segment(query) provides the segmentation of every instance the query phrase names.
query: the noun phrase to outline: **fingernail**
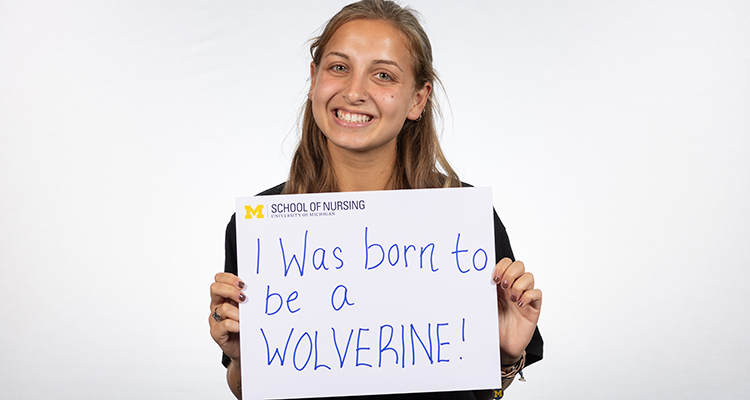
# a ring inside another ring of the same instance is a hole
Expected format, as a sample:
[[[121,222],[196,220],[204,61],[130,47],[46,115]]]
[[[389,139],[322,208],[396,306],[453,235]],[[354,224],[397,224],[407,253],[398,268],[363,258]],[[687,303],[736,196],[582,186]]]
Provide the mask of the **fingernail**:
[[[246,299],[246,295],[245,297],[244,293],[240,293],[239,296],[239,298],[240,302],[244,302]]]
[[[524,305],[524,301],[522,300],[521,299],[518,303],[518,306],[521,307]]]
[[[500,277],[496,276],[495,277],[494,275],[493,280],[495,284],[499,284],[500,282]]]
[[[511,302],[516,302],[517,298],[515,294],[511,294],[510,299]]]
[[[240,289],[243,289],[245,286],[244,282],[240,281],[239,281],[237,285]]]
[[[506,289],[506,291],[509,287],[509,284],[507,280],[504,280],[501,285],[502,289]]]

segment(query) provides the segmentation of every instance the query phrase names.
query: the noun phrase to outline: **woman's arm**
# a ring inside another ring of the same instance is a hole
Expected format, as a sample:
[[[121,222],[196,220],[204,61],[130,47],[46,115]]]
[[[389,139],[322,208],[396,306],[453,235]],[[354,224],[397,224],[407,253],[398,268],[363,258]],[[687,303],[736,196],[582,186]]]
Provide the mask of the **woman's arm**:
[[[209,317],[210,331],[212,337],[229,359],[227,366],[227,380],[230,388],[237,398],[241,398],[240,350],[239,329],[239,313],[238,304],[245,301],[246,297],[242,291],[245,285],[238,277],[230,273],[220,273],[215,276],[215,281],[211,286],[211,313]]]
[[[231,362],[227,368],[227,381],[230,389],[237,399],[242,399],[242,391],[241,372],[240,367],[236,366],[234,362]]]

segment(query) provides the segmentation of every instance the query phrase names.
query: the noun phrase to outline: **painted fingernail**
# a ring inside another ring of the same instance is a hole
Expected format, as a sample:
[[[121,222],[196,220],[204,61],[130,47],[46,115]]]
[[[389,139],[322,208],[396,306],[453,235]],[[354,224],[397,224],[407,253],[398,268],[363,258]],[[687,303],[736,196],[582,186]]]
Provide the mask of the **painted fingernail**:
[[[245,297],[244,293],[240,293],[239,296],[239,298],[240,302],[244,302],[246,299],[246,295]]]
[[[238,288],[243,289],[245,286],[244,282],[240,281],[239,280],[238,285],[237,283]]]
[[[495,277],[494,275],[493,280],[495,284],[499,284],[500,282],[500,277],[496,276]]]
[[[506,291],[509,287],[509,284],[507,280],[504,280],[501,285],[502,289],[506,289]]]
[[[518,303],[519,308],[520,307],[523,307],[524,303],[523,299],[522,301],[521,299]]]
[[[517,300],[517,298],[515,294],[511,294],[510,299],[511,302],[516,302]]]

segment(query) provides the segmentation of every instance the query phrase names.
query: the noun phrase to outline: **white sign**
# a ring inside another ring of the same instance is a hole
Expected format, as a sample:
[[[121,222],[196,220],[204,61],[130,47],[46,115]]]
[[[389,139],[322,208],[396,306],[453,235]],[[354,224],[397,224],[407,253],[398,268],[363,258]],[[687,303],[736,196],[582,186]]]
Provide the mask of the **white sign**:
[[[490,188],[435,189],[243,197],[237,199],[237,242],[239,275],[246,284],[247,301],[240,306],[243,399],[290,398],[499,388],[501,384],[496,289],[491,280],[495,264],[492,202]]]

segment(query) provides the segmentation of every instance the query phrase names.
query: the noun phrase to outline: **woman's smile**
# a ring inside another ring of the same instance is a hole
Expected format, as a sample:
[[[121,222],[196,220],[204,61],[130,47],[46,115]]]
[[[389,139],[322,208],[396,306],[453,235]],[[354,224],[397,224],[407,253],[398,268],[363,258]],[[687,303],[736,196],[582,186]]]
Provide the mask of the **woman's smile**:
[[[362,125],[367,123],[373,120],[373,116],[367,114],[359,113],[352,112],[341,109],[335,109],[334,112],[336,118],[340,121],[349,124],[353,124]]]

